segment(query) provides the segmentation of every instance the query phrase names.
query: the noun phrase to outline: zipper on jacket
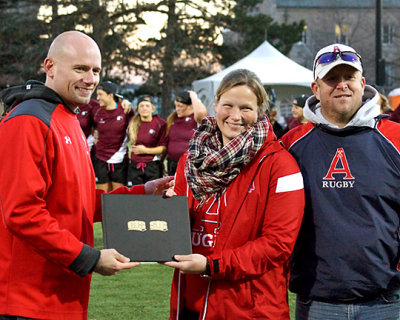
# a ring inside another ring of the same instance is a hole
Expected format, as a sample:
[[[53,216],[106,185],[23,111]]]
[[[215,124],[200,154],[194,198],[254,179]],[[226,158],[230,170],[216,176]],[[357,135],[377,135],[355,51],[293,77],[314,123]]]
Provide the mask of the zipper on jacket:
[[[180,308],[180,299],[181,291],[180,293],[181,285],[181,273],[179,273],[178,280],[178,287],[177,311],[176,320],[179,320],[181,311]],[[210,280],[208,285],[206,295],[203,309],[203,313],[202,320],[204,320],[206,316],[207,311],[209,294],[210,290],[211,283],[212,281]]]
[[[206,294],[204,306],[203,311],[202,320],[205,320],[207,312],[208,305],[208,301],[210,289],[211,284],[212,280],[210,280],[208,285]]]
[[[180,309],[180,302],[181,296],[180,298],[181,292],[181,274],[179,271],[178,276],[178,285],[177,302],[177,311],[176,320],[179,320],[180,312],[181,312]]]

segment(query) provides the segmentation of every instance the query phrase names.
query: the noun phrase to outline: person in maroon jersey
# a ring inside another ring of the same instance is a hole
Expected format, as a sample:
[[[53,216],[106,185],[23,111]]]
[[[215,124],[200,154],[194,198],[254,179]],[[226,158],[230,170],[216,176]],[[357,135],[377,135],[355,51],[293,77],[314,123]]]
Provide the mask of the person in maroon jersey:
[[[163,168],[161,160],[162,156],[166,149],[166,121],[157,115],[153,115],[155,107],[150,96],[143,96],[138,100],[137,113],[131,120],[128,126],[129,141],[131,146],[130,155],[130,162],[128,170],[128,179],[127,186],[129,187],[162,177],[163,172]]]
[[[83,105],[79,107],[79,113],[77,114],[77,118],[84,133],[88,143],[91,154],[91,158],[94,167],[95,159],[95,149],[94,145],[97,143],[98,137],[98,132],[95,128],[93,117],[100,107],[99,103],[96,99],[92,98],[88,104]],[[132,111],[132,107],[131,103],[127,100],[123,98],[121,105],[125,113],[128,114]]]
[[[88,141],[89,146],[90,150],[94,143],[94,129],[93,114],[96,113],[98,108],[100,108],[99,102],[96,99],[92,98],[88,104],[83,105],[79,107],[80,111],[77,115],[80,125]],[[128,100],[124,99],[121,101],[121,105],[125,113],[129,114],[133,108],[131,104]]]
[[[84,132],[86,138],[88,138],[92,133],[93,122],[92,115],[92,109],[95,108],[100,107],[98,101],[92,98],[90,100],[88,104],[83,105],[79,107],[80,110],[77,116],[78,119],[83,132]]]
[[[176,95],[174,103],[175,103],[175,111],[168,116],[167,121],[167,135],[168,139],[167,150],[167,159],[168,175],[173,176],[175,173],[179,159],[187,150],[189,143],[194,131],[197,127],[197,124],[201,122],[204,117],[207,116],[207,111],[205,107],[198,98],[196,93],[193,91],[183,91]]]
[[[400,104],[392,113],[389,118],[391,121],[398,122],[400,123]]]
[[[88,142],[89,148],[91,150],[94,144],[95,139],[93,133],[94,122],[93,121],[93,112],[97,110],[100,106],[97,100],[93,99],[90,99],[89,103],[81,106],[79,107],[80,111],[77,115],[78,120]]]
[[[94,166],[96,177],[96,187],[108,192],[126,184],[128,162],[127,155],[127,136],[126,132],[129,121],[134,113],[125,114],[120,102],[121,97],[117,93],[117,86],[113,83],[109,81],[105,81],[98,86],[97,93],[97,98],[101,107],[94,114],[94,121],[98,135],[98,139],[96,146]]]

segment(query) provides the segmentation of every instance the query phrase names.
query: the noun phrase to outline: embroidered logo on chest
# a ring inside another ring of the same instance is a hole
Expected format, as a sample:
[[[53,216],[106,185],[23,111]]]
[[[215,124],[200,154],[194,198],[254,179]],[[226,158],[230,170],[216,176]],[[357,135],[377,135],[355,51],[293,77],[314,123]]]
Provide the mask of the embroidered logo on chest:
[[[255,184],[253,180],[252,183],[248,190],[248,193],[253,193],[251,192],[255,190]]]
[[[65,142],[67,144],[72,144],[71,138],[68,136],[64,136]]]
[[[329,168],[326,174],[323,178],[322,185],[323,188],[353,188],[355,182],[355,178],[351,173],[349,165],[343,148],[338,148],[334,157],[333,158]]]

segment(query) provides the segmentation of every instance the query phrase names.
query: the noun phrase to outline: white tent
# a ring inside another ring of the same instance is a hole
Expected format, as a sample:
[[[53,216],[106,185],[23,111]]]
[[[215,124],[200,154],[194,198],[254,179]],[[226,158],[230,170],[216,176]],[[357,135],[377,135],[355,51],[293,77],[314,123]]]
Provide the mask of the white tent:
[[[217,89],[223,77],[232,70],[244,68],[255,72],[265,86],[269,86],[274,89],[278,104],[282,99],[287,98],[305,93],[311,94],[310,86],[313,79],[312,71],[298,64],[281,53],[265,40],[262,44],[247,56],[234,64],[219,72],[213,75],[203,79],[194,81],[192,86],[203,103],[210,109]]]

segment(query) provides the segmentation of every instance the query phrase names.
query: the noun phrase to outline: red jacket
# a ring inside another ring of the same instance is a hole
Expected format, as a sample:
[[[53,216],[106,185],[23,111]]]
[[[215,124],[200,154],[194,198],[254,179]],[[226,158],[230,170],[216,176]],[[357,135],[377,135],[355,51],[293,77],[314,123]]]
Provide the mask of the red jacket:
[[[274,138],[270,130],[269,138],[255,157],[241,172],[222,196],[227,204],[220,206],[221,226],[212,254],[207,257],[210,263],[212,276],[206,293],[203,298],[203,308],[199,319],[254,319],[289,320],[289,311],[287,297],[288,263],[300,226],[303,214],[304,204],[303,182],[298,166],[292,157]],[[187,186],[183,171],[186,154],[180,161],[175,179],[175,191],[179,194],[188,194],[192,225],[195,219],[201,219],[201,215],[192,215],[198,203]],[[179,311],[183,304],[181,292],[185,282],[185,276],[175,271],[172,285],[170,319],[179,319]]]
[[[32,99],[18,105],[0,124],[0,267],[0,314],[16,315],[30,318],[74,320],[86,319],[89,295],[90,271],[97,262],[99,252],[93,248],[93,221],[96,207],[100,202],[96,202],[95,179],[87,143],[75,114],[62,104],[37,99]]]

